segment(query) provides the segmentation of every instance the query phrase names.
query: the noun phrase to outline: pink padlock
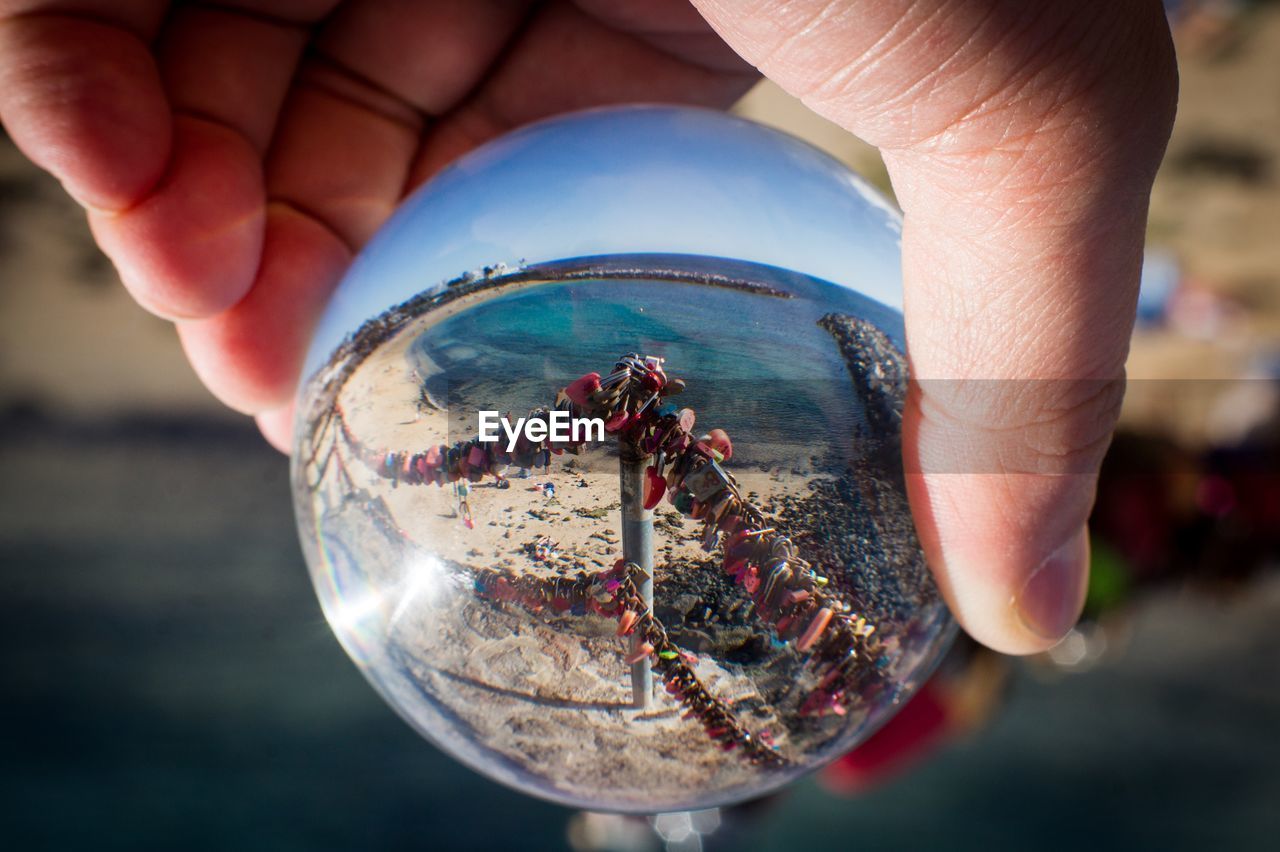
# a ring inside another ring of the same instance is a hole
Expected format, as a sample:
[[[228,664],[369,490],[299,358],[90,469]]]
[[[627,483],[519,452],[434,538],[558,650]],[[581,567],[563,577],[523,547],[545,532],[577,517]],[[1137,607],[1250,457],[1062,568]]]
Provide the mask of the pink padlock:
[[[643,492],[643,505],[646,510],[653,509],[660,502],[666,491],[666,479],[658,470],[656,466],[650,465],[646,470]]]
[[[600,374],[596,372],[591,372],[570,383],[564,390],[566,396],[579,407],[588,407],[590,395],[594,393],[600,389]]]
[[[728,435],[722,428],[711,429],[706,438],[712,448],[718,450],[722,455],[724,460],[729,460],[732,456],[733,447]]]

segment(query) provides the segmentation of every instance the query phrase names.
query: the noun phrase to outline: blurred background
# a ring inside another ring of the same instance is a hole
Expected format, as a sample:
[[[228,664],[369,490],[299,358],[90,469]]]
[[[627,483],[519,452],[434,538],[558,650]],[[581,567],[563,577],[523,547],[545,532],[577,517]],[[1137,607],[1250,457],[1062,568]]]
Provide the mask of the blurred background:
[[[1064,643],[1039,659],[1005,660],[962,642],[924,692],[880,736],[829,770],[765,803],[644,820],[573,813],[496,786],[450,760],[413,734],[366,685],[322,620],[296,542],[285,460],[260,441],[251,423],[218,407],[188,369],[171,327],[134,306],[91,241],[80,210],[0,138],[0,833],[7,849],[145,848],[224,849],[792,849],[819,843],[870,848],[1034,846],[1045,847],[1273,848],[1280,831],[1280,205],[1280,4],[1207,0],[1168,4],[1180,50],[1182,101],[1172,144],[1155,188],[1140,319],[1130,364],[1131,391],[1104,474],[1093,524],[1094,567],[1086,620]],[[877,154],[764,83],[740,104],[740,112],[805,137],[890,190]]]

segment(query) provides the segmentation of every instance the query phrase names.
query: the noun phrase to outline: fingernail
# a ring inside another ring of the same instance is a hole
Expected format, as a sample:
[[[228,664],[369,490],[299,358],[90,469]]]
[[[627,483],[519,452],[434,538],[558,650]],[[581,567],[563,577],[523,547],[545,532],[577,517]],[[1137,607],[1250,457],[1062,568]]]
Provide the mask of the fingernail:
[[[1065,636],[1078,619],[1082,607],[1088,572],[1085,563],[1087,552],[1086,530],[1082,528],[1042,562],[1027,579],[1014,600],[1015,608],[1025,627],[1038,636],[1055,642]]]

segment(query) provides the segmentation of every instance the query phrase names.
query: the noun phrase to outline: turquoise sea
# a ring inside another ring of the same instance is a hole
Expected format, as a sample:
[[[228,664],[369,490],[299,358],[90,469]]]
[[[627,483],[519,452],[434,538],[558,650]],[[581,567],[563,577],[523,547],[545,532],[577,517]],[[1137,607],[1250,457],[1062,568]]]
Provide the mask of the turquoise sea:
[[[414,362],[438,400],[446,398],[450,407],[506,409],[518,414],[553,401],[556,390],[586,372],[608,373],[619,356],[631,352],[664,357],[667,375],[686,379],[687,390],[672,401],[696,409],[701,428],[723,427],[735,441],[735,465],[803,467],[815,456],[822,467],[842,466],[852,451],[850,435],[863,414],[834,341],[816,322],[827,312],[854,314],[875,322],[900,341],[900,326],[896,314],[844,287],[753,264],[751,281],[791,293],[787,298],[709,284],[640,278],[591,279],[540,284],[490,298],[424,331],[413,347]]]

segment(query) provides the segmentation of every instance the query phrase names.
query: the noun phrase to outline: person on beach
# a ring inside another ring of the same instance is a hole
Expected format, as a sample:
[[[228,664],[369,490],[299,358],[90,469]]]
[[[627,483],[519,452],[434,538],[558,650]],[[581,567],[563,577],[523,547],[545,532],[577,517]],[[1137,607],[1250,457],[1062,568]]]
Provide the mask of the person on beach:
[[[921,543],[952,611],[973,637],[1003,652],[1046,650],[1071,628],[1083,605],[1089,559],[1086,528],[1099,466],[1117,417],[1135,303],[1149,192],[1176,110],[1177,79],[1168,27],[1159,0],[622,0],[386,3],[334,0],[228,0],[214,5],[149,0],[8,0],[0,4],[0,119],[17,145],[86,208],[95,238],[140,304],[175,323],[194,369],[220,400],[255,417],[268,440],[284,450],[290,443],[290,403],[314,322],[352,258],[408,192],[462,154],[511,128],[567,110],[635,100],[728,107],[764,74],[834,123],[880,147],[904,214],[902,241],[906,333],[913,378],[903,422],[906,482]]]
[[[470,485],[467,479],[460,478],[453,481],[454,494],[456,503],[456,512],[462,519],[465,526],[469,529],[474,529],[474,523],[471,508],[469,504]]]

